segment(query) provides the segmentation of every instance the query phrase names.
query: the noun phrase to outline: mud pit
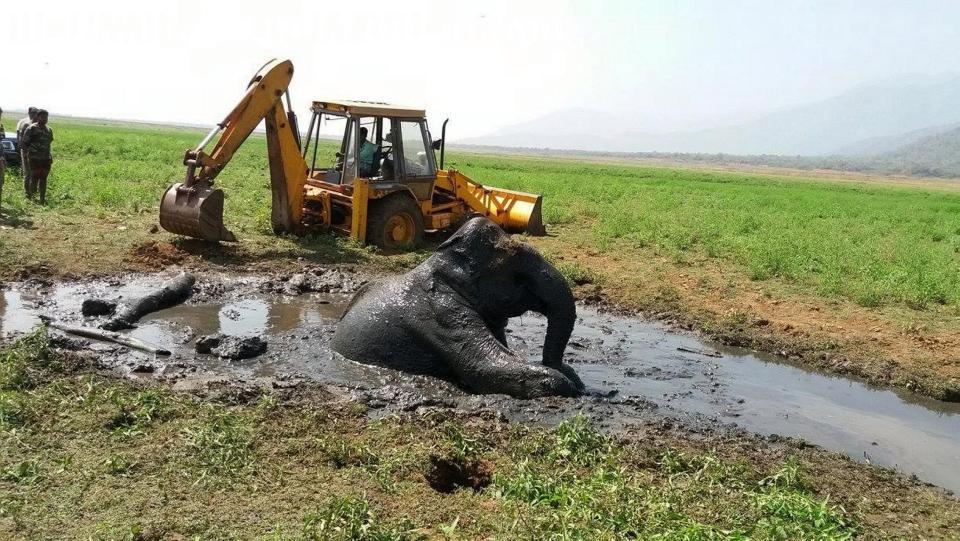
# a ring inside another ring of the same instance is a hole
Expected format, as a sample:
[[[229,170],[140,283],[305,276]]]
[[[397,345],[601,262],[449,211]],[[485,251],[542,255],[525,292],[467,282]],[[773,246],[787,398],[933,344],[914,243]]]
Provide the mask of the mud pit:
[[[659,420],[699,430],[726,429],[733,426],[776,439],[794,437],[880,465],[890,467],[948,489],[960,490],[960,405],[870,387],[857,381],[812,372],[773,357],[704,342],[691,335],[674,333],[661,325],[578,306],[578,321],[565,356],[595,395],[576,399],[515,400],[507,397],[467,395],[446,382],[353,363],[330,351],[328,345],[337,319],[362,279],[358,277],[326,276],[317,287],[305,287],[301,276],[285,281],[210,275],[202,277],[188,303],[145,316],[129,335],[173,351],[171,357],[159,357],[104,343],[89,343],[104,366],[134,377],[154,378],[181,389],[195,389],[217,383],[241,381],[286,386],[312,380],[339,387],[381,412],[435,405],[496,409],[512,419],[549,423],[580,410],[592,415],[608,427],[619,428]],[[163,279],[153,276],[107,281],[50,285],[13,284],[0,296],[0,338],[7,339],[36,325],[40,313],[73,323],[94,324],[95,319],[83,320],[79,309],[84,298],[141,295]],[[260,336],[268,342],[266,353],[254,359],[232,361],[194,352],[194,343],[200,336],[218,333],[235,336]],[[546,325],[545,318],[530,315],[512,320],[507,334],[512,346],[537,363]],[[306,288],[324,291],[296,294]]]

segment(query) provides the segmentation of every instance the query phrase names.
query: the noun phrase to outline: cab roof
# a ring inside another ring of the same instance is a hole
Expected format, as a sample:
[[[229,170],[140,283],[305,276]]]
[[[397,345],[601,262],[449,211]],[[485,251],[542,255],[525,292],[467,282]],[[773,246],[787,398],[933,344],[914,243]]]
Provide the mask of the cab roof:
[[[379,102],[374,102],[342,100],[334,101],[314,101],[312,108],[315,112],[323,112],[341,115],[362,116],[376,116],[406,118],[424,118],[426,110]]]

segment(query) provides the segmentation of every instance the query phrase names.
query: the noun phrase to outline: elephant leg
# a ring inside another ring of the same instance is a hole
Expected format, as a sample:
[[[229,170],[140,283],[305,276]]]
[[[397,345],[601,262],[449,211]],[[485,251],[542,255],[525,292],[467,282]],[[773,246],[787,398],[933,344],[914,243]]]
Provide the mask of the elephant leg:
[[[545,364],[550,368],[557,370],[564,375],[581,391],[584,389],[584,384],[573,368],[566,363],[560,362],[556,364]],[[488,327],[496,340],[509,349],[507,342],[505,330],[509,320],[505,319],[504,320],[496,322]]]
[[[540,364],[530,364],[507,348],[501,340],[506,338],[501,331],[500,338],[487,327],[479,316],[462,314],[456,316],[457,327],[443,325],[448,330],[457,329],[452,335],[446,335],[437,341],[438,351],[447,351],[449,366],[464,386],[476,392],[486,394],[502,393],[521,398],[530,398],[555,395],[576,396],[580,394],[581,384],[571,379],[560,370]]]
[[[507,324],[507,320],[502,320],[504,321],[497,322],[491,326],[488,327],[493,335],[496,339],[498,341],[505,346],[507,346],[507,342],[505,330]]]
[[[569,365],[565,363],[561,362],[559,365],[552,367],[559,371],[572,381],[581,392],[584,390],[585,386],[581,379],[574,369]]]
[[[561,362],[553,365],[544,365],[565,375],[582,393],[584,388],[584,384],[574,369],[566,363]],[[506,322],[501,326],[494,326],[491,332],[495,339],[509,349],[507,342],[505,330],[506,326]]]

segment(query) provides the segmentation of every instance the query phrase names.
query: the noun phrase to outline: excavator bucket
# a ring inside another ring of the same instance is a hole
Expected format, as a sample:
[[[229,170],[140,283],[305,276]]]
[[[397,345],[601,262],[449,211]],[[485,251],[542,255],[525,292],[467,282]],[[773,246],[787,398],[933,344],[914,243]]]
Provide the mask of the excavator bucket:
[[[222,190],[215,189],[206,182],[196,182],[190,188],[180,183],[174,184],[167,189],[162,198],[160,208],[160,225],[169,232],[210,241],[236,242],[236,237],[223,225],[223,215],[224,195]]]

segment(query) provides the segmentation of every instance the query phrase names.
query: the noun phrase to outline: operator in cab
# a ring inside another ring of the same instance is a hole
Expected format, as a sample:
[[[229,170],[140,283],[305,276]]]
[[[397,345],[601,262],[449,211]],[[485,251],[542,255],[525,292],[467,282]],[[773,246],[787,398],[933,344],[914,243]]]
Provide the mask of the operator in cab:
[[[377,149],[376,145],[370,142],[367,138],[369,133],[366,127],[359,128],[360,141],[361,140],[358,154],[359,158],[359,175],[363,178],[370,178],[374,176],[376,172],[376,166],[375,162]]]

